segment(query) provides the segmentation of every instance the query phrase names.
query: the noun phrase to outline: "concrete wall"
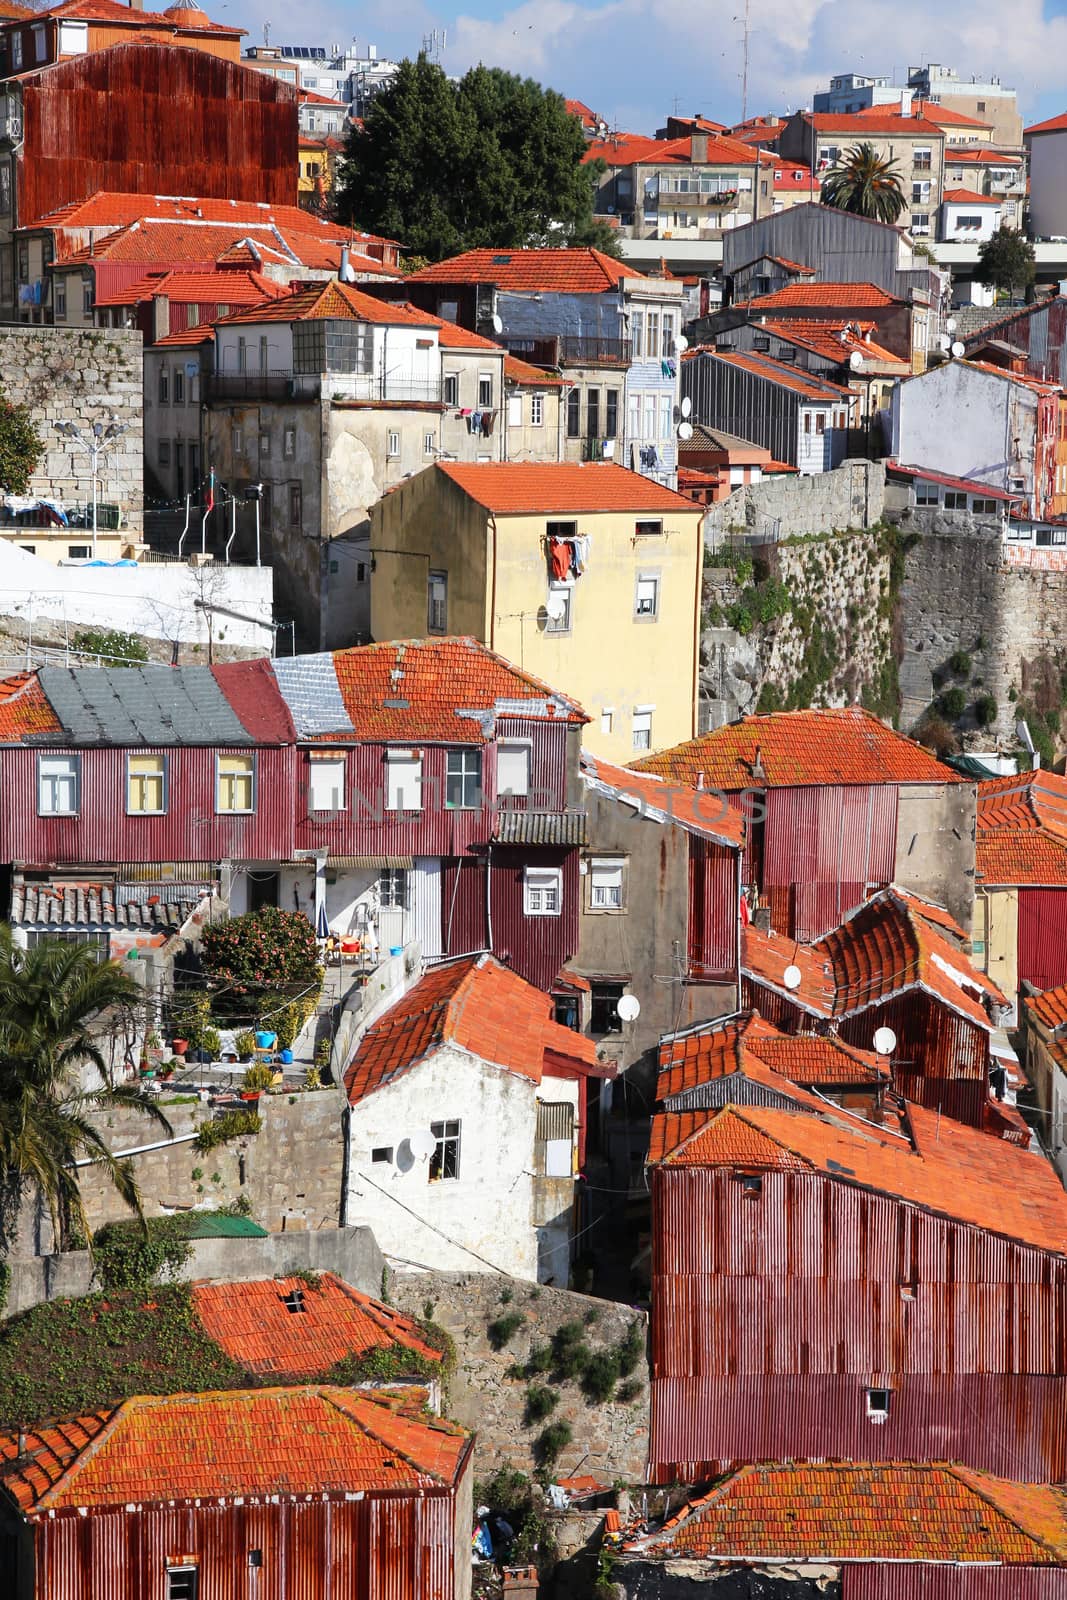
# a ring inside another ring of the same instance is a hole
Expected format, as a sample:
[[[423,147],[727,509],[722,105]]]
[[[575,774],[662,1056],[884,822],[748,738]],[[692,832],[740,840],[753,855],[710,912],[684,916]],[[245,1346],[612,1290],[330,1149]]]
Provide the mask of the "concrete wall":
[[[5,397],[14,404],[27,404],[45,449],[28,491],[66,504],[91,502],[90,461],[80,447],[55,432],[55,422],[72,421],[87,436],[96,422],[125,424],[126,430],[101,462],[98,499],[119,505],[127,528],[138,535],[143,527],[142,338],[139,331],[7,326],[0,328],[0,367]]]
[[[947,908],[965,930],[970,931],[974,904],[976,789],[973,783],[939,786],[900,786],[899,792],[895,881],[905,888],[912,889]]]
[[[421,1317],[431,1305],[434,1320],[450,1334],[456,1344],[457,1366],[449,1387],[447,1414],[455,1421],[476,1430],[475,1473],[483,1477],[507,1464],[530,1474],[535,1465],[533,1445],[545,1422],[526,1427],[524,1419],[526,1381],[505,1376],[510,1365],[527,1360],[532,1344],[545,1342],[562,1323],[596,1316],[586,1329],[588,1344],[596,1351],[619,1343],[633,1323],[646,1327],[645,1314],[632,1308],[549,1287],[535,1288],[495,1274],[450,1274],[445,1273],[389,1274],[389,1297],[404,1313]],[[558,1475],[591,1474],[610,1484],[617,1478],[635,1484],[645,1481],[648,1440],[648,1389],[630,1404],[589,1404],[574,1384],[567,1382],[560,1388],[560,1401],[549,1420],[569,1421],[574,1437],[559,1459]],[[527,1320],[502,1351],[492,1350],[486,1330],[491,1321],[516,1310]],[[640,1364],[633,1377],[646,1382],[646,1368]],[[510,1291],[510,1301],[502,1300],[503,1290]]]
[[[271,568],[217,564],[195,567],[180,562],[144,563],[134,566],[53,565],[7,541],[0,541],[0,613],[28,623],[42,619],[69,624],[71,634],[86,626],[115,628],[152,638],[207,648],[210,631],[216,644],[272,653],[273,575]],[[211,614],[201,608],[197,602],[216,608]]]
[[[1037,239],[1067,235],[1067,130],[1032,136],[1028,141],[1030,190],[1029,207],[1031,232]]]
[[[838,529],[866,529],[881,521],[885,498],[885,470],[881,462],[849,460],[835,470],[801,478],[782,475],[738,488],[727,500],[708,508],[704,523],[706,545],[713,550],[719,546],[728,532],[742,533],[756,543],[821,534]]]
[[[1031,388],[958,361],[950,361],[903,382],[895,393],[892,408],[892,454],[901,462],[929,467],[950,475],[968,478],[1006,491],[1012,488],[1012,478],[1023,479],[1028,496],[1034,492],[1037,413],[1037,397]]]

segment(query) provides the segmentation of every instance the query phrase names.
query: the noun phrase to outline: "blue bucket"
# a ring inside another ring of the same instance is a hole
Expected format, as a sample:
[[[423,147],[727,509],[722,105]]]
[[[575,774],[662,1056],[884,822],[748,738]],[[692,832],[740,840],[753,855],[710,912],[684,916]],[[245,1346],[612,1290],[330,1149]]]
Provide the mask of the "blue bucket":
[[[391,957],[397,957],[403,954],[403,946],[394,946],[390,948],[389,953]]]
[[[293,1061],[293,1053],[291,1049],[287,1048],[283,1048],[280,1052],[280,1060],[282,1064],[291,1064]]]
[[[255,1044],[258,1049],[269,1049],[273,1048],[277,1040],[277,1034],[273,1032],[259,1031],[255,1035]]]

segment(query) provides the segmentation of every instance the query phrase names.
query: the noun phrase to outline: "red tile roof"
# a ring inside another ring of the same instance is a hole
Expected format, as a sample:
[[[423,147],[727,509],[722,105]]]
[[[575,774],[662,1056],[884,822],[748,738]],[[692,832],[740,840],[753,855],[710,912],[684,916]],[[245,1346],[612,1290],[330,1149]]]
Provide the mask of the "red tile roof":
[[[1032,996],[1024,996],[1024,1003],[1028,1010],[1051,1032],[1061,1028],[1067,1023],[1067,984]]]
[[[447,1044],[537,1084],[546,1069],[546,1051],[564,1055],[578,1068],[595,1064],[594,1042],[554,1022],[550,998],[491,957],[486,955],[459,959],[433,968],[364,1035],[344,1077],[350,1104],[355,1104],[395,1079]]]
[[[199,8],[174,5],[161,12],[135,9],[116,0],[64,0],[61,4],[34,13],[37,18],[49,17],[59,20],[84,20],[122,26],[166,28],[173,33],[204,32],[236,38],[243,36],[246,30],[214,22]]]
[[[932,122],[919,117],[905,116],[889,111],[884,107],[871,107],[859,113],[803,113],[803,120],[818,133],[854,134],[861,136],[876,134],[894,135],[900,138],[944,138],[944,130]]]
[[[657,1131],[660,1116],[653,1118],[653,1148],[663,1153],[649,1156],[650,1163],[677,1166],[723,1165],[774,1170],[804,1168],[905,1202],[1061,1256],[1067,1253],[1067,1196],[1052,1165],[1043,1156],[909,1102],[906,1108],[907,1136],[857,1120],[854,1127],[803,1112],[753,1106],[727,1106],[720,1110],[681,1114],[700,1119],[689,1133],[678,1118],[678,1127]]]
[[[469,1436],[438,1421],[428,1424],[397,1413],[362,1392],[336,1387],[310,1387],[131,1398],[112,1411],[30,1432],[21,1458],[18,1434],[0,1435],[0,1480],[24,1513],[161,1501],[394,1490],[413,1491],[454,1484],[468,1453]]]
[[[431,470],[448,477],[471,499],[497,514],[550,516],[555,513],[661,512],[694,514],[696,507],[682,496],[646,477],[614,463],[438,463]]]
[[[614,765],[584,750],[581,757],[582,775],[588,784],[625,800],[639,802],[639,815],[658,821],[672,821],[689,831],[734,848],[741,848],[745,836],[744,819],[739,807],[727,804],[723,796],[707,791],[701,792],[687,784],[666,781],[654,775]]]
[[[976,865],[978,879],[986,885],[1067,887],[1067,778],[1041,769],[980,782],[978,786]]]
[[[944,166],[948,167],[963,163],[996,166],[1022,166],[1022,157],[1015,155],[1005,154],[986,147],[977,148],[973,146],[961,147],[952,146],[946,149]]]
[[[691,137],[659,140],[652,137],[632,134],[619,134],[607,138],[590,142],[582,159],[586,162],[600,160],[610,167],[619,167],[637,164],[655,163],[664,165],[689,163],[691,159]],[[751,165],[752,157],[750,152],[745,154],[747,163]]]
[[[21,672],[0,681],[0,743],[14,743],[52,733],[64,738],[63,726],[55,714],[34,672]]]
[[[380,325],[430,328],[435,326],[435,319],[430,314],[372,296],[347,283],[331,280],[292,293],[279,300],[271,300],[221,319],[219,325],[238,325],[267,322],[288,322],[319,320],[347,320]]]
[[[634,763],[636,770],[651,771],[681,783],[736,792],[753,789],[815,785],[928,783],[953,784],[965,781],[920,745],[893,730],[864,708],[856,707],[788,712],[748,717]]]
[[[343,101],[298,87],[297,92],[298,103],[303,104],[330,106],[343,110],[347,109],[347,103]]]
[[[182,329],[167,335],[155,341],[155,349],[164,346],[195,346],[214,341],[214,326],[210,323],[201,323],[192,328]]]
[[[663,1100],[735,1072],[746,1073],[753,1061],[770,1069],[771,1073],[805,1086],[836,1089],[842,1086],[885,1084],[889,1073],[876,1055],[853,1048],[835,1037],[810,1034],[786,1035],[753,1010],[735,1018],[723,1019],[660,1041],[657,1098]]]
[[[493,341],[466,328],[428,312],[408,302],[402,302],[404,309],[418,316],[420,320],[438,328],[438,341],[441,348],[484,350],[498,354],[505,354],[504,347]]]
[[[199,1282],[191,1290],[195,1312],[208,1336],[247,1371],[279,1380],[319,1378],[344,1358],[374,1350],[399,1349],[436,1363],[442,1354],[423,1339],[416,1324],[393,1309],[360,1293],[335,1275],[324,1272],[313,1284],[298,1278],[280,1278],[248,1282]],[[283,1301],[296,1292],[303,1298],[301,1312],[288,1311]]]
[[[788,284],[768,294],[741,303],[749,309],[762,313],[780,310],[801,310],[824,306],[843,309],[858,310],[873,308],[882,308],[905,303],[874,284],[866,283],[825,282]]]
[[[624,263],[591,248],[509,250],[474,249],[410,274],[408,281],[419,283],[492,283],[502,289],[520,292],[600,293],[617,288],[622,279],[640,279],[641,275]]]
[[[1003,202],[995,197],[982,195],[975,191],[964,188],[945,190],[942,196],[942,203],[993,206],[1000,206]]]
[[[1014,495],[981,482],[957,477],[922,467],[911,465],[905,465],[891,460],[886,462],[887,473],[904,475],[911,478],[918,478],[924,481],[934,482],[953,489],[1005,502],[1022,499],[1021,494]]]
[[[536,366],[509,354],[505,359],[504,372],[506,381],[521,386],[542,387],[563,387],[564,380],[560,374]]]
[[[580,100],[572,99],[565,99],[565,108],[569,115],[577,117],[582,123],[584,127],[596,127],[598,120],[595,112]]]
[[[401,743],[410,740],[480,745],[495,735],[476,714],[504,707],[503,715],[580,724],[589,720],[576,701],[548,687],[534,675],[516,667],[472,638],[460,636],[438,639],[400,640],[336,651],[331,660],[346,711],[359,739]]]
[[[730,1561],[789,1558],[802,1561],[911,1562],[950,1563],[989,1569],[1014,1565],[1039,1566],[1067,1564],[1067,1492],[1058,1487],[1008,1481],[950,1463],[877,1463],[831,1462],[796,1464],[790,1462],[742,1467],[668,1521],[659,1533],[633,1542],[628,1548],[675,1559],[714,1558]]]
[[[849,389],[761,353],[728,351],[708,346],[694,346],[685,352],[682,360],[694,360],[700,358],[714,359],[746,371],[759,378],[796,392],[809,401],[833,404],[854,398]]]
[[[911,364],[877,343],[870,336],[876,325],[838,320],[824,322],[800,318],[794,319],[766,320],[763,325],[771,335],[803,347],[827,359],[843,364],[847,362],[853,352],[857,352],[867,361],[889,364],[910,373]]]
[[[1052,132],[1067,131],[1067,112],[1054,117],[1032,125],[1024,129],[1024,136]]]
[[[150,273],[128,286],[95,296],[97,306],[133,306],[149,300],[158,295],[178,303],[236,306],[257,304],[266,298],[278,298],[286,295],[287,289],[257,272],[231,269],[208,272],[178,270]]]
[[[940,128],[956,126],[990,131],[993,125],[989,122],[952,109],[937,102],[917,97],[912,97],[908,121],[920,117]],[[869,106],[854,114],[866,121],[885,119],[886,106]]]

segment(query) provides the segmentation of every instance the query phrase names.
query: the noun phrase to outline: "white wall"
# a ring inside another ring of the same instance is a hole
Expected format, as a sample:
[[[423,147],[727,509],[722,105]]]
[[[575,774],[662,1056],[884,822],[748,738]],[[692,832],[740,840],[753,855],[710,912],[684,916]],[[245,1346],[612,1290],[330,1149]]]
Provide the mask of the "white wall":
[[[195,607],[197,599],[241,613],[242,618],[215,613],[214,638],[217,644],[255,649],[269,655],[272,646],[273,584],[272,569],[220,565],[197,569],[178,562],[129,566],[54,565],[0,540],[0,613],[27,621],[38,619],[69,624],[71,632],[86,626],[113,628],[155,639],[205,645],[208,639],[206,614]]]
[[[1030,212],[1032,236],[1040,238],[1067,236],[1067,130],[1060,132],[1040,134],[1029,139]]]
[[[892,410],[893,455],[902,463],[924,466],[1007,489],[1009,476],[1023,475],[1029,449],[1028,483],[1032,476],[1036,399],[1032,391],[957,361],[951,361],[900,384],[894,394]]]
[[[260,371],[260,338],[266,338],[268,342],[268,371],[276,373],[293,371],[291,324],[285,322],[245,324],[219,327],[216,331],[216,357],[217,371],[223,374],[236,375],[240,372],[239,357],[239,341],[244,338],[246,349],[246,373],[252,376]]]
[[[990,238],[999,229],[1002,213],[999,205],[954,203],[944,202],[941,209],[941,239],[945,241],[956,240],[979,243]],[[981,227],[977,229],[959,229],[959,218],[976,216],[981,219]]]

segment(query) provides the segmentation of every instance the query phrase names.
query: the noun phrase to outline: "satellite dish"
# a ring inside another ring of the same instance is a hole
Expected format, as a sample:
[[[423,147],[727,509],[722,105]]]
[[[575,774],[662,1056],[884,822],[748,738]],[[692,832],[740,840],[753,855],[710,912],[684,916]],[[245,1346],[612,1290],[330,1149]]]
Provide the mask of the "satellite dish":
[[[546,603],[546,611],[549,618],[554,621],[560,620],[566,615],[567,603],[565,595],[559,591],[550,591]]]
[[[437,1143],[436,1136],[427,1128],[420,1128],[408,1136],[408,1144],[412,1154],[420,1161],[427,1161],[434,1153]]]
[[[849,360],[849,365],[851,370],[856,371],[862,367],[864,358],[862,352],[858,350],[854,350],[850,355]]]
[[[783,981],[786,988],[791,991],[798,989],[802,980],[802,975],[799,967],[794,964],[790,964],[785,970],[783,976]]]
[[[503,332],[503,323],[502,319],[498,313],[494,313],[492,319],[492,325],[495,333],[499,335]]]
[[[965,346],[962,341],[956,340],[951,344],[951,353],[953,357],[958,358],[962,357],[965,353]]]
[[[692,412],[692,400],[687,396],[681,400],[680,407],[683,418],[689,418]]]
[[[688,348],[688,340],[686,336],[679,334],[674,343],[675,352],[680,355]]]
[[[678,431],[678,436],[681,441],[689,441],[693,436],[693,428],[691,422],[684,421],[679,424]]]
[[[947,334],[951,335],[955,333],[957,328],[957,322],[955,318],[949,318],[945,324],[945,330]]]
[[[640,1013],[641,1008],[639,1000],[632,994],[623,994],[618,1001],[616,1008],[618,1016],[625,1022],[635,1021]]]
[[[887,1027],[880,1027],[874,1034],[873,1042],[876,1053],[885,1056],[890,1056],[896,1047],[897,1039],[893,1030]]]
[[[946,352],[950,350],[952,341],[947,333],[943,333],[939,335],[939,346],[941,350]]]

